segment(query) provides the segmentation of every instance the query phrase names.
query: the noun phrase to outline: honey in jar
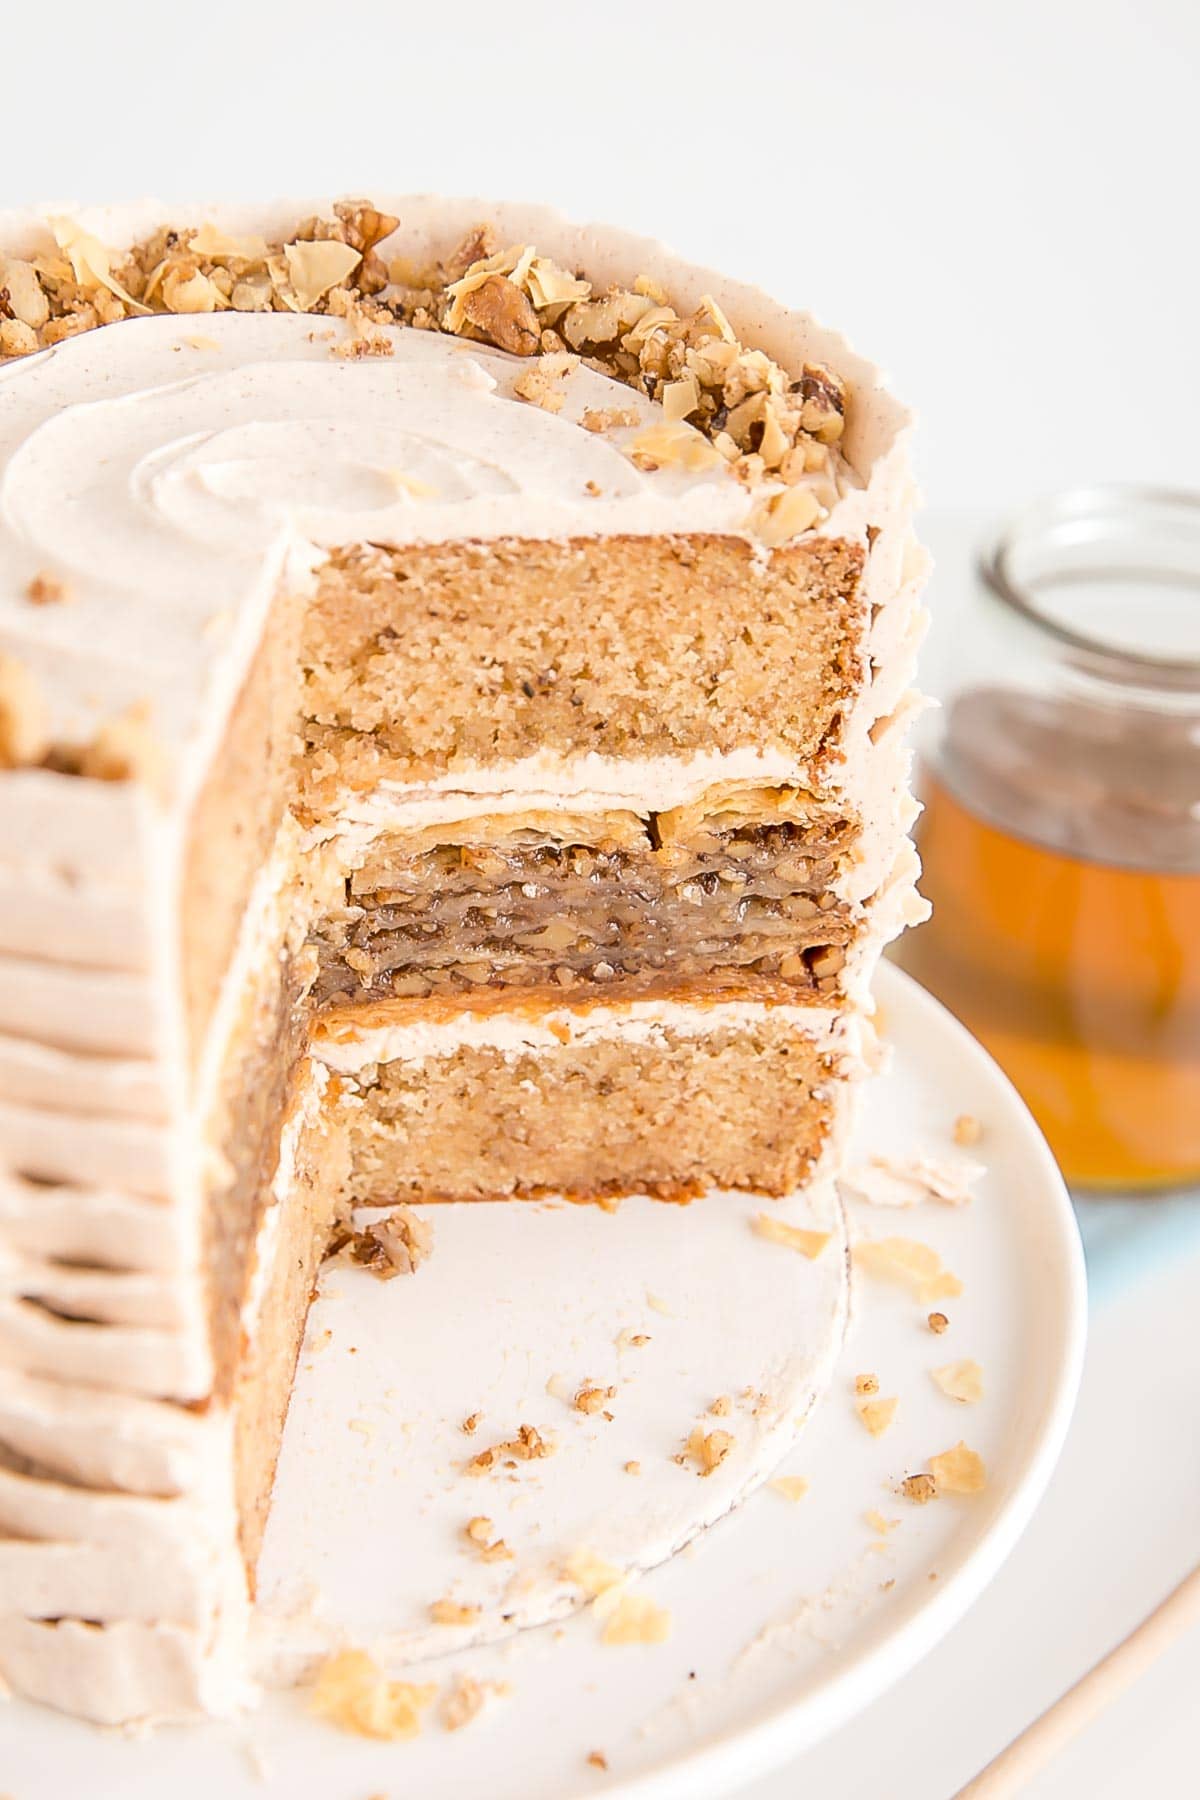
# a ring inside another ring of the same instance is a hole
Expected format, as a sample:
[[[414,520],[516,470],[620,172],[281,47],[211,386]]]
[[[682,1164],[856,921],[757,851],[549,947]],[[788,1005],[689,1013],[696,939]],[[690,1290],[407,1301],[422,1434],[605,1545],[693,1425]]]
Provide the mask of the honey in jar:
[[[967,1025],[1013,1080],[1041,1125],[1069,1181],[1083,1188],[1116,1192],[1161,1190],[1200,1181],[1200,671],[1185,658],[1144,659],[1059,640],[1053,679],[1038,678],[1027,642],[1007,680],[1001,654],[948,694],[937,735],[926,747],[918,783],[925,810],[917,833],[932,921],[902,939],[897,960]],[[1200,597],[1195,612],[1196,647],[1200,651]]]

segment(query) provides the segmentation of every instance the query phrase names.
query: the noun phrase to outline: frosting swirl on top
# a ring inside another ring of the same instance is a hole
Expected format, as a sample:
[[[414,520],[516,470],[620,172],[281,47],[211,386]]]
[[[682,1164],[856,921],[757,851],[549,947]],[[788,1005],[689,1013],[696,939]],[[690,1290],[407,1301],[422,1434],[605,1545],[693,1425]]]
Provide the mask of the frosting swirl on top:
[[[579,363],[552,379],[561,410],[544,410],[517,395],[529,361],[442,334],[393,329],[391,357],[355,360],[332,355],[344,328],[316,329],[308,316],[227,314],[201,321],[159,316],[73,339],[3,369],[0,381],[0,646],[56,674],[48,692],[64,737],[152,692],[157,720],[178,743],[198,724],[223,639],[254,635],[280,574],[311,567],[326,548],[367,540],[390,545],[472,539],[708,531],[750,533],[755,499],[697,432],[671,425],[684,455],[631,456],[646,431],[663,432],[663,411],[646,397]],[[72,598],[70,607],[30,607],[28,584],[48,572],[63,579]],[[616,418],[603,431],[584,428],[585,414]],[[87,678],[72,676],[72,664],[86,654]]]

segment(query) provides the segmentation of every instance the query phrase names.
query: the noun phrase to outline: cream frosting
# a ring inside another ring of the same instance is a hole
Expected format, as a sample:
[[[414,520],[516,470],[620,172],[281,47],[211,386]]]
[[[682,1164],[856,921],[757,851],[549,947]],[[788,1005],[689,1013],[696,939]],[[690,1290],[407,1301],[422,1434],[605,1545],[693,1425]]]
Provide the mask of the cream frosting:
[[[658,415],[642,397],[582,367],[564,381],[565,410],[555,417],[513,397],[514,360],[471,343],[398,330],[391,359],[346,362],[330,354],[344,328],[331,319],[226,315],[129,321],[0,368],[0,649],[31,665],[49,700],[57,736],[84,740],[116,713],[153,695],[155,728],[175,754],[175,802],[166,813],[147,789],[21,769],[0,777],[0,1442],[61,1476],[61,1483],[2,1473],[0,1529],[21,1540],[0,1551],[0,1668],[20,1690],[103,1721],[226,1711],[248,1698],[243,1656],[246,1593],[236,1551],[229,1414],[193,1414],[174,1402],[205,1396],[212,1380],[203,1317],[201,1123],[260,924],[278,899],[278,870],[266,871],[190,1103],[185,1101],[174,945],[185,825],[281,580],[305,583],[326,546],[363,537],[397,545],[464,536],[747,530],[750,498],[726,469],[639,471],[621,448],[637,427],[591,435],[577,425],[587,405]],[[601,283],[650,275],[687,309],[711,292],[743,338],[787,365],[828,360],[853,386],[841,498],[819,531],[870,543],[863,588],[871,607],[874,679],[851,708],[835,786],[862,801],[879,826],[859,880],[878,900],[854,976],[859,1003],[880,943],[914,907],[912,854],[895,855],[905,822],[903,730],[870,732],[901,707],[922,622],[914,595],[924,569],[909,528],[908,418],[868,365],[810,319],[628,234],[571,225],[542,209],[382,197],[403,223],[390,249],[421,261],[483,217]],[[529,807],[532,796],[654,811],[693,799],[711,779],[806,780],[807,772],[750,748],[723,759],[537,759],[501,772],[455,770],[409,790],[387,786],[345,811],[343,855],[390,825]],[[113,246],[133,241],[183,209],[226,230],[280,232],[323,200],[251,209],[136,207],[82,214],[82,225]],[[37,251],[50,243],[41,219],[0,214],[0,253]],[[869,1027],[859,1018],[838,1040],[849,1074],[869,1060]],[[47,571],[65,579],[66,604],[31,607],[27,583]],[[412,1038],[356,1047],[357,1056],[422,1053]],[[807,1029],[827,1029],[824,1009],[800,1009]],[[652,1008],[636,1028],[663,1030]],[[270,1262],[269,1218],[258,1260]]]
[[[418,1062],[469,1048],[497,1049],[506,1059],[529,1053],[552,1054],[566,1045],[580,1046],[617,1037],[631,1043],[662,1044],[668,1032],[681,1038],[723,1029],[747,1030],[769,1018],[786,1021],[800,1035],[836,1042],[854,1022],[834,1010],[820,1007],[769,1007],[759,1002],[724,1002],[706,1006],[669,1001],[649,1000],[583,1009],[557,1008],[535,1016],[515,1012],[462,1012],[442,1020],[414,1018],[403,1023],[351,1028],[334,1036],[317,1032],[312,1045],[312,1056],[337,1073],[352,1075],[371,1063]]]

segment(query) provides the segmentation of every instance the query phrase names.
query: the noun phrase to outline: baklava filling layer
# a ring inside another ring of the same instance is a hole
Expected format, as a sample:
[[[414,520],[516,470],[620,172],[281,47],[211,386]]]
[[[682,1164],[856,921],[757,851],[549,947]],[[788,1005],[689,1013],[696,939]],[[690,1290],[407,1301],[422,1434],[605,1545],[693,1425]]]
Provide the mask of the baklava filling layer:
[[[834,880],[855,832],[849,820],[718,820],[680,840],[665,814],[645,824],[634,815],[609,815],[587,841],[552,841],[531,824],[468,843],[434,843],[415,851],[410,838],[383,843],[345,883],[345,904],[324,916],[311,934],[319,965],[313,997],[319,1006],[499,989],[547,989],[554,994],[596,987],[629,995],[699,988],[736,988],[762,979],[802,993],[832,993],[859,911],[838,900]]]

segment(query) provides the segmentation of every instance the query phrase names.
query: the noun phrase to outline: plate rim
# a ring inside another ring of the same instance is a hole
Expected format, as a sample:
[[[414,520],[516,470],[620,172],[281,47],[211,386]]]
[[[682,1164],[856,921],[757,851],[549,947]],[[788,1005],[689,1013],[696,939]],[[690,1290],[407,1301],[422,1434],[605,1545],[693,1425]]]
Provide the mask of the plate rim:
[[[1045,1197],[1047,1263],[1059,1286],[1060,1349],[1039,1427],[1025,1455],[1021,1473],[978,1541],[929,1597],[913,1603],[879,1642],[816,1684],[807,1679],[803,1695],[766,1704],[748,1723],[731,1725],[707,1741],[617,1782],[605,1790],[617,1800],[693,1800],[700,1791],[710,1800],[735,1792],[783,1767],[861,1713],[920,1663],[957,1625],[1003,1567],[1040,1504],[1062,1451],[1078,1395],[1087,1340],[1088,1288],[1082,1240],[1066,1183],[1042,1131],[1010,1078],[967,1027],[911,976],[890,962],[880,963],[874,985],[880,1008],[910,1007],[978,1064],[986,1064],[992,1085],[1005,1092],[1025,1124],[1030,1166]]]

